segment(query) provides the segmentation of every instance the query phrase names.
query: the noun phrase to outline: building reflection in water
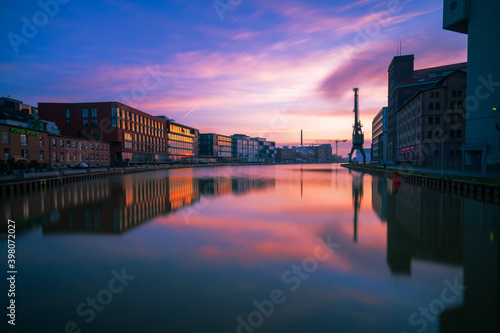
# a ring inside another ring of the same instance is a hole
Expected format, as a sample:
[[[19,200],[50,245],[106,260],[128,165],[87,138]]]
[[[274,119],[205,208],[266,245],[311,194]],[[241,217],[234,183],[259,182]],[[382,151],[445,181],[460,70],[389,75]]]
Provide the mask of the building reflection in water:
[[[403,183],[397,192],[392,189],[391,179],[374,176],[372,184],[372,203],[374,210],[382,219],[387,211],[387,263],[392,273],[398,275],[411,275],[411,263],[413,259],[463,266],[464,285],[467,286],[463,294],[463,303],[461,307],[447,308],[439,315],[439,332],[500,332],[500,290],[499,286],[500,276],[499,264],[500,256],[500,248],[498,238],[500,234],[500,210],[499,206],[416,186],[411,184]]]
[[[161,178],[145,178],[129,176],[130,177],[104,179],[97,182],[87,182],[38,191],[30,194],[19,195],[0,203],[4,217],[16,220],[16,225],[28,230],[42,223],[43,234],[80,232],[87,233],[121,234],[161,214],[165,215],[196,203],[200,200],[200,196],[215,197],[232,194],[239,195],[255,190],[275,185],[275,179],[255,179],[246,177],[236,178],[227,177],[195,178],[188,176],[173,176]],[[22,230],[17,231],[22,234]]]

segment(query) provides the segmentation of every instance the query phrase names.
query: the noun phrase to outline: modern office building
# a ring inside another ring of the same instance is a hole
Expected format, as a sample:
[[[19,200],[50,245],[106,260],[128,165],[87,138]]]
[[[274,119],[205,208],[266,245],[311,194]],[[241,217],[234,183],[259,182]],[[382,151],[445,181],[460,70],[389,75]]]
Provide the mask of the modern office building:
[[[168,148],[168,161],[174,161],[185,160],[191,162],[196,162],[198,154],[198,147],[199,133],[198,129],[181,124],[180,124],[165,116],[157,116],[161,119],[166,120],[166,125]]]
[[[394,57],[389,66],[388,71],[388,109],[387,122],[388,126],[387,137],[387,160],[397,162],[399,157],[397,149],[397,130],[399,127],[396,115],[397,110],[412,97],[421,90],[432,86],[445,76],[456,70],[467,70],[467,63],[461,63],[422,69],[414,70],[414,55],[403,55]]]
[[[232,155],[232,139],[231,137],[214,133],[200,133],[199,136],[199,156],[206,158],[214,158],[220,161],[228,161],[233,160]]]
[[[397,141],[397,160],[415,165],[431,165],[460,166],[462,160],[461,147],[464,140],[465,130],[465,103],[467,74],[461,70],[457,70],[446,76],[429,88],[422,89],[405,103],[397,112],[397,121],[398,127],[396,133]]]
[[[466,124],[465,141],[462,149],[465,153],[465,165],[481,164],[485,174],[487,165],[500,165],[500,35],[499,31],[500,11],[500,0],[444,0],[443,23],[443,29],[468,34],[468,64],[467,87],[468,93],[466,107]]]
[[[387,159],[387,151],[388,119],[388,107],[383,107],[375,116],[372,122],[372,142],[371,149],[372,153],[371,160],[375,162],[384,163]]]
[[[275,163],[276,159],[275,148],[275,142],[269,141],[268,141],[264,138],[256,137],[257,138],[252,138],[253,141],[258,143],[258,147],[259,151],[258,160],[259,162],[268,163]]]
[[[248,162],[250,161],[249,152],[249,147],[250,137],[246,135],[242,134],[235,134],[231,136],[232,142],[232,157],[236,159],[239,162]]]
[[[167,139],[167,121],[118,102],[90,102],[88,103],[39,103],[39,114],[41,118],[53,121],[58,125],[63,135],[91,140],[110,142],[110,157],[112,165],[121,164],[130,164],[164,162],[168,162]]]

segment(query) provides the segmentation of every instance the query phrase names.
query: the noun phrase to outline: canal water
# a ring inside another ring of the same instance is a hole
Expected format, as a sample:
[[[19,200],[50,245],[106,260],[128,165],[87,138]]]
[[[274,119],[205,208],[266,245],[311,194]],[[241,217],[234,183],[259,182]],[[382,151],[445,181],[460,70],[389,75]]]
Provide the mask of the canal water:
[[[7,325],[6,309],[8,284],[2,283],[2,332],[262,332],[499,332],[499,268],[500,206],[404,183],[395,189],[390,179],[346,170],[334,164],[322,165],[253,166],[187,169],[141,173],[60,186],[1,199],[0,204],[2,221],[16,221],[16,326]],[[7,271],[7,241],[1,238],[2,267]],[[5,222],[1,227],[5,238],[7,228]]]

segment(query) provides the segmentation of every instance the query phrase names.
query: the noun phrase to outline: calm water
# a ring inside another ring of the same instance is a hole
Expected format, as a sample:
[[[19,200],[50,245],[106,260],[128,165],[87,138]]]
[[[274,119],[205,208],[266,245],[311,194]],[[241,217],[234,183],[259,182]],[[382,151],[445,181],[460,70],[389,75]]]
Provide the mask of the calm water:
[[[9,218],[16,220],[17,281],[16,288],[16,332],[27,332],[261,332],[498,332],[500,312],[499,267],[500,207],[407,184],[395,190],[391,181],[382,177],[352,173],[335,165],[279,166],[207,168],[152,172],[63,186],[0,201],[2,222]],[[7,245],[4,238],[1,244],[2,267],[6,268]],[[11,329],[3,312],[2,326]]]

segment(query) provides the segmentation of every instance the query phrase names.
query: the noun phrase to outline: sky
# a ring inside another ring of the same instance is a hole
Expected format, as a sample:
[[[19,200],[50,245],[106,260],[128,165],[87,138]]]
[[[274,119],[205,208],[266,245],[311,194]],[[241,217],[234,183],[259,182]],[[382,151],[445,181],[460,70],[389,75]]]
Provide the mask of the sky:
[[[315,144],[317,140],[351,139],[353,119],[353,87],[360,87],[360,118],[365,128],[365,147],[370,147],[372,119],[381,108],[387,105],[387,69],[401,42],[403,54],[415,54],[415,69],[467,61],[467,36],[442,29],[442,0],[338,1],[312,0],[189,0],[138,1],[116,0],[31,0],[26,1],[3,1],[0,16],[0,96],[9,96],[35,106],[40,102],[71,102],[118,101],[154,115],[164,115],[205,132],[215,132],[227,135],[238,133],[263,137],[275,141],[277,146],[300,143],[300,129],[304,131],[304,144]],[[339,153],[346,155],[351,146],[349,142],[339,145]]]

